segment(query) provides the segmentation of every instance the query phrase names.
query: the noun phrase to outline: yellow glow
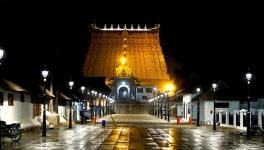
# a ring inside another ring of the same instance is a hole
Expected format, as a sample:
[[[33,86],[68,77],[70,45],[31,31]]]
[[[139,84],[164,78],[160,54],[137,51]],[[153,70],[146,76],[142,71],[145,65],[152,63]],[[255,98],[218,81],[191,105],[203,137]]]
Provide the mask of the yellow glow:
[[[175,86],[171,83],[165,85],[165,90],[171,92],[175,90]]]
[[[126,62],[126,58],[124,57],[121,58],[121,63],[124,65]]]

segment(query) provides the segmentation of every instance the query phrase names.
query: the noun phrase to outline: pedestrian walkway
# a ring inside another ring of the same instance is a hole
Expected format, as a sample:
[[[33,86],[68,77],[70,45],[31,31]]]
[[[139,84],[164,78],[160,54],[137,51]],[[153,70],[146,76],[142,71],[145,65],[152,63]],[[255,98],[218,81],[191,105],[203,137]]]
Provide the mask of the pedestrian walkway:
[[[96,125],[75,125],[72,130],[64,127],[64,126],[58,129],[48,130],[46,138],[41,137],[41,132],[28,132],[23,134],[22,140],[18,143],[13,143],[9,140],[5,138],[3,145],[3,149],[14,150],[12,149],[21,150],[93,150],[120,150],[124,149],[143,150],[154,149],[152,150],[169,149],[211,149],[215,150],[232,149],[246,150],[253,149],[259,150],[264,148],[264,136],[253,136],[251,140],[247,140],[246,136],[236,135],[234,129],[224,128],[217,128],[216,132],[209,127],[198,127],[185,125],[165,128],[135,127],[120,126],[115,128],[111,127],[104,128],[98,124]]]
[[[264,136],[252,136],[251,140],[247,140],[245,135],[237,134],[240,130],[222,127],[217,127],[216,131],[212,130],[212,126],[202,126],[198,127],[194,125],[181,125],[177,126],[166,121],[149,115],[112,115],[118,121],[118,126],[114,127],[111,123],[103,127],[100,123],[94,124],[90,123],[81,125],[82,124],[75,124],[71,130],[68,126],[62,125],[57,129],[47,130],[47,137],[41,137],[41,129],[34,132],[26,132],[22,134],[22,139],[17,143],[12,143],[11,139],[5,138],[2,144],[4,150],[50,150],[115,150],[130,149],[139,150],[181,149],[205,149],[212,150],[235,149],[244,150],[255,149],[257,150],[264,149]],[[110,115],[98,120],[109,119],[106,121],[111,122]]]

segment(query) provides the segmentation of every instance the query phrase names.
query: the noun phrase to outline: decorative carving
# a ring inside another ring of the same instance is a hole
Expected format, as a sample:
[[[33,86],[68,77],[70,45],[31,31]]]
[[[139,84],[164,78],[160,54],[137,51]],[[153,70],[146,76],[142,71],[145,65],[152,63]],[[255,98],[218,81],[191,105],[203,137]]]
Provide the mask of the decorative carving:
[[[130,68],[126,65],[120,65],[120,66],[116,68],[116,76],[120,77],[123,76],[124,77],[131,76],[131,68]]]

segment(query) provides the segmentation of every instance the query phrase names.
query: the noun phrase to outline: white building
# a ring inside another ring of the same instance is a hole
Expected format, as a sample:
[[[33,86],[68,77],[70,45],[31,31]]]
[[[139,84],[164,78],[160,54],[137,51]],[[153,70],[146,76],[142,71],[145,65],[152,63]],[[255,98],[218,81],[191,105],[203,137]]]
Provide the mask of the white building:
[[[15,123],[16,122],[20,122],[22,128],[27,128],[37,126],[41,125],[33,118],[33,105],[31,102],[31,95],[29,91],[12,82],[8,80],[1,80],[0,91],[0,120],[6,121],[7,124]]]

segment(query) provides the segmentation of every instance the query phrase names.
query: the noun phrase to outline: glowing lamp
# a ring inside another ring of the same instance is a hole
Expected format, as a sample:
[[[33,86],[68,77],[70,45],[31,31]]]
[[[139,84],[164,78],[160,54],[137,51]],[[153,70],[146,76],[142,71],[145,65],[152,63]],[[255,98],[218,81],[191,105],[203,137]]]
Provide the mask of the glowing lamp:
[[[73,81],[69,81],[69,85],[71,90],[74,84],[74,82]]]
[[[45,69],[42,71],[41,72],[44,79],[44,81],[46,81],[46,77],[47,77],[49,72]]]
[[[251,78],[252,80],[252,75],[249,71],[246,75],[246,79],[247,79],[249,85]]]
[[[165,88],[167,89],[165,90],[170,92],[174,90],[175,88],[176,87],[172,84],[167,84]]]
[[[126,58],[124,57],[121,58],[121,63],[124,65],[126,62]]]
[[[81,86],[81,90],[83,94],[84,93],[85,87],[83,86]]]
[[[214,90],[214,92],[217,86],[217,84],[215,83],[213,83],[212,86]]]
[[[201,89],[199,88],[196,89],[196,90],[198,94],[200,93]]]
[[[4,51],[1,47],[0,50],[0,61],[4,55]]]

